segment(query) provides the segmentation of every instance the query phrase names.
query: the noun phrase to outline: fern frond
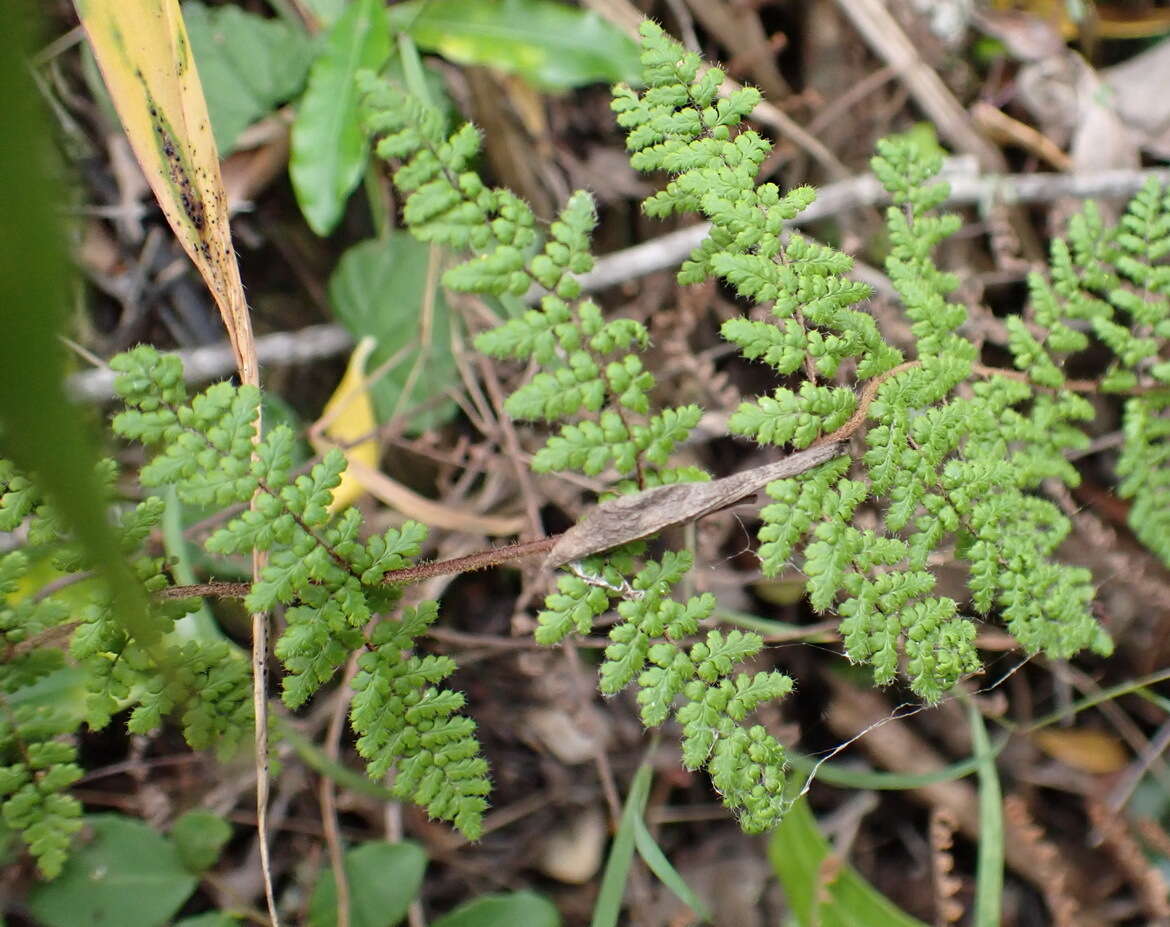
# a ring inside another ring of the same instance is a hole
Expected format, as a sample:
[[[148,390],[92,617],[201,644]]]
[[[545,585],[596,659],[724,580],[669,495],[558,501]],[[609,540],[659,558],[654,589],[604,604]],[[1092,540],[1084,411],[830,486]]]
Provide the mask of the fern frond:
[[[393,609],[401,595],[384,581],[385,573],[407,566],[419,554],[426,529],[413,522],[362,542],[360,515],[351,508],[334,518],[330,505],[346,464],[343,453],[334,448],[306,472],[291,479],[293,435],[284,425],[272,429],[253,446],[260,396],[254,389],[216,384],[188,401],[172,364],[162,364],[153,349],[141,347],[118,360],[119,383],[132,407],[114,421],[119,432],[159,446],[158,454],[142,469],[144,483],[174,485],[180,498],[199,504],[249,503],[247,509],[214,532],[205,542],[207,551],[222,556],[268,551],[267,563],[244,601],[251,612],[285,606],[286,627],[274,647],[284,667],[283,699],[290,708],[299,708],[333,678],[352,653],[366,647],[352,719],[372,777],[396,768],[398,794],[423,806],[434,816],[451,821],[469,836],[479,833],[487,788],[486,769],[469,719],[456,716],[463,696],[432,687],[454,669],[450,660],[402,654],[436,617],[434,602],[381,623],[368,641],[365,628],[377,614]],[[246,730],[250,709],[247,667],[216,648],[189,643],[170,651],[179,672],[143,697],[131,717],[131,729],[149,729],[179,710],[192,746],[232,744]],[[104,624],[74,638],[74,650],[95,656],[112,649],[134,647],[133,642],[116,639],[117,628]],[[116,664],[96,675],[104,680],[93,713],[107,718],[129,686]],[[439,152],[456,162],[467,153],[465,136]],[[392,705],[377,701],[390,690],[397,692]],[[152,390],[150,378],[157,369],[163,380]]]
[[[352,683],[355,692],[349,716],[358,735],[358,752],[368,760],[371,775],[379,778],[396,769],[392,790],[401,797],[423,806],[432,817],[453,822],[470,840],[479,837],[489,786],[486,762],[480,757],[472,720],[455,714],[464,704],[460,694],[436,688],[454,669],[454,663],[447,657],[413,655],[415,640],[437,618],[437,605],[429,601],[417,608],[407,608],[399,619],[387,619],[378,625],[371,640],[372,650],[359,659],[360,671]]]

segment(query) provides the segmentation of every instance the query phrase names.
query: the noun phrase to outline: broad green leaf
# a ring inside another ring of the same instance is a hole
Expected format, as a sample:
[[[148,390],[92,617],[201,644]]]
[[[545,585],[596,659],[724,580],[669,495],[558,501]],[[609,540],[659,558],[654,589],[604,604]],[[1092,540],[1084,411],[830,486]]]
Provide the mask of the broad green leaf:
[[[342,257],[327,287],[336,318],[359,340],[372,336],[378,344],[365,366],[369,374],[390,358],[397,358],[396,366],[371,385],[377,421],[384,423],[397,413],[439,396],[459,381],[451,349],[449,312],[441,289],[434,281],[438,275],[427,273],[432,259],[431,247],[403,233],[393,233],[385,239],[371,239],[353,246]],[[453,402],[444,399],[436,404],[431,402],[408,421],[408,431],[416,433],[449,420],[456,408]],[[412,387],[409,396],[402,393],[406,386]]]
[[[13,693],[4,695],[9,709],[23,706],[52,708],[58,712],[66,712],[71,724],[80,725],[88,715],[87,700],[89,696],[87,672],[78,666],[66,666],[42,677],[31,685],[25,686]]]
[[[390,7],[388,13],[393,31],[406,31],[421,48],[438,53],[458,64],[488,66],[519,75],[536,86],[549,89],[566,89],[599,82],[641,84],[638,45],[595,13],[548,0],[413,0]]]
[[[427,863],[426,853],[416,844],[411,842],[394,843],[367,842],[345,853],[345,866],[350,894],[350,927],[389,927],[399,922],[418,893]],[[311,898],[308,923],[312,927],[335,927],[337,920],[337,894],[332,870],[323,874]]]
[[[804,927],[816,924],[820,927],[926,927],[922,922],[904,913],[866,882],[850,865],[828,868],[825,861],[834,854],[820,831],[805,799],[801,798],[792,805],[769,842],[768,854],[773,868],[780,879],[790,906],[798,922]]]
[[[174,844],[141,821],[119,815],[109,814],[86,817],[86,825],[93,839],[80,842],[56,881],[35,886],[29,894],[29,910],[43,927],[76,927],[81,924],[108,924],[120,927],[158,927],[168,922],[182,906],[197,885],[197,878],[185,869]]]
[[[59,339],[70,303],[70,267],[57,217],[64,195],[51,179],[61,173],[54,160],[38,92],[26,65],[26,55],[31,54],[31,11],[9,3],[0,4],[0,84],[7,98],[0,108],[0,134],[10,142],[0,145],[0,231],[0,291],[3,295],[4,332],[0,342],[0,452],[39,479],[119,598],[117,611],[130,631],[149,643],[145,595],[120,555],[106,516],[102,494],[94,474],[95,454],[79,409],[67,400],[64,392],[65,356]]]
[[[561,920],[556,907],[544,897],[531,892],[518,892],[514,893],[482,896],[431,922],[431,927],[527,927],[559,927]]]
[[[359,182],[368,157],[368,142],[359,120],[358,94],[354,77],[360,69],[380,70],[390,54],[391,43],[380,0],[356,0],[328,31],[321,53],[311,67],[307,86],[291,133],[290,174],[296,198],[311,228],[319,235],[328,235],[340,220],[347,198]]]
[[[280,104],[297,97],[304,85],[312,59],[312,43],[305,34],[284,21],[259,17],[231,4],[212,9],[193,0],[183,5],[183,13],[207,103],[215,139],[221,158],[232,151],[241,132]]]
[[[245,383],[258,385],[259,379],[250,322],[230,232],[227,202],[206,104],[177,0],[74,0],[107,87],[137,159],[175,235],[200,272],[217,303],[232,343],[241,377]]]
[[[221,817],[209,811],[194,809],[185,813],[176,820],[171,830],[171,837],[176,845],[181,859],[188,870],[194,873],[201,873],[211,868],[217,861],[223,848],[231,837],[231,826]]]

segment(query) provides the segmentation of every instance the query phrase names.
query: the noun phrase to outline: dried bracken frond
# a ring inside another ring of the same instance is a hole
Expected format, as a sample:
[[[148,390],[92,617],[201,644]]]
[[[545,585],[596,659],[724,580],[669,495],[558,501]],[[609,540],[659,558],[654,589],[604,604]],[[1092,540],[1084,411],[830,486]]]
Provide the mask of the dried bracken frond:
[[[935,923],[941,927],[958,922],[964,913],[964,906],[956,898],[963,886],[962,880],[954,875],[953,839],[958,823],[953,814],[945,809],[934,807],[931,813],[928,833],[931,853],[932,880],[936,914]]]
[[[1044,831],[1033,819],[1024,800],[1020,796],[1012,795],[1004,798],[1004,815],[1010,831],[1027,843],[1045,876],[1040,883],[1055,927],[1087,927],[1080,918],[1080,905],[1070,890],[1071,878],[1059,850],[1044,838]]]
[[[1170,900],[1166,881],[1159,869],[1154,866],[1130,831],[1127,820],[1102,802],[1088,797],[1086,807],[1092,827],[1100,834],[1103,846],[1118,865],[1136,891],[1141,908],[1149,923],[1164,923],[1170,916]]]

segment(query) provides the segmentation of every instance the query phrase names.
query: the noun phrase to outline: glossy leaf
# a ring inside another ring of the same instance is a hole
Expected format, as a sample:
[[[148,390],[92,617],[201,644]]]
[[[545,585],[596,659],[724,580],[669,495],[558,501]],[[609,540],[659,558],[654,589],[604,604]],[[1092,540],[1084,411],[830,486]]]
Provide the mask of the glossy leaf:
[[[380,70],[390,53],[390,37],[379,0],[356,0],[328,31],[322,51],[310,70],[308,85],[301,102],[291,138],[290,174],[296,198],[311,228],[321,236],[329,234],[341,218],[347,198],[359,182],[368,157],[368,143],[360,122],[355,75],[362,69]]]
[[[566,89],[592,83],[624,81],[636,86],[641,83],[637,44],[595,13],[548,0],[502,0],[493,3],[480,0],[416,0],[392,6],[388,12],[393,30],[407,32],[421,48],[438,53],[459,64],[486,66],[517,74],[537,86],[550,89]]]

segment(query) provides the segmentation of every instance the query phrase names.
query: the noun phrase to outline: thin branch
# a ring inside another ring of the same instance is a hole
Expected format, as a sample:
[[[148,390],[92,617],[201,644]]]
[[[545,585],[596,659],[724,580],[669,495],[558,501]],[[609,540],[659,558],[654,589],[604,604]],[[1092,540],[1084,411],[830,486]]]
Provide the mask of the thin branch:
[[[536,555],[550,555],[567,536],[577,537],[588,527],[584,520],[564,533],[528,541],[484,549],[458,558],[420,563],[409,567],[386,572],[383,576],[383,583],[397,585],[412,585],[438,576],[451,575],[491,568]],[[817,440],[813,446],[842,445],[865,424],[869,408],[881,386],[891,377],[920,365],[920,361],[907,361],[868,381],[858,399],[857,408],[848,420],[834,432]],[[788,459],[800,468],[789,474],[809,469],[818,462],[809,456],[811,448],[775,462],[734,474],[730,477],[695,486],[709,490],[721,483],[736,481],[744,487],[760,481],[769,482],[780,477],[769,473]],[[211,582],[200,584],[171,587],[159,593],[160,597],[171,599],[199,596],[242,598],[249,593],[252,584],[241,582]],[[628,508],[639,500],[667,494],[683,487],[660,487],[621,497],[596,507],[590,513],[588,520],[595,520],[609,509]],[[985,377],[998,375],[1028,382],[1027,376],[1022,372],[974,364],[972,373]],[[1095,381],[1072,380],[1062,387],[1079,392],[1093,392],[1100,387]],[[700,517],[715,509],[699,506],[694,513],[663,520],[663,524],[677,524]],[[634,539],[632,535],[604,546],[613,546]],[[798,464],[797,458],[809,457],[808,464]],[[722,508],[732,503],[724,501],[713,508]],[[558,562],[545,562],[552,566],[559,566],[559,558],[553,558]],[[746,488],[739,497],[751,494]],[[1135,392],[1144,392],[1146,388],[1138,387]]]

